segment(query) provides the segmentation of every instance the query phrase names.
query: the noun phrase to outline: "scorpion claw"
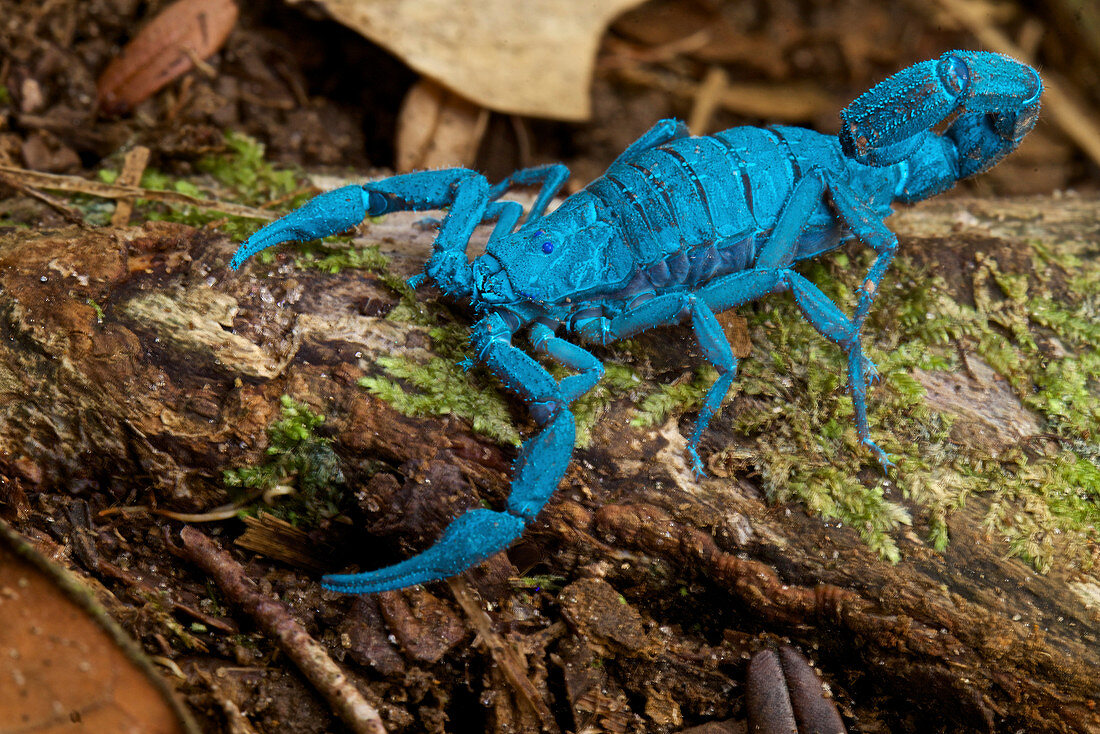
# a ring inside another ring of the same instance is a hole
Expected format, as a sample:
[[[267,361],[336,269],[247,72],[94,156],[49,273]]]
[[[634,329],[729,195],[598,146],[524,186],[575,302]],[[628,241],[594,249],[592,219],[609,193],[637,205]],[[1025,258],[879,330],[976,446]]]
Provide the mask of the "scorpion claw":
[[[475,565],[504,549],[522,534],[526,523],[522,518],[506,513],[483,509],[473,509],[455,519],[435,544],[418,555],[389,567],[366,573],[327,575],[322,578],[322,585],[327,589],[343,593],[364,594],[396,589],[449,577]]]
[[[251,256],[267,248],[286,241],[306,242],[347,230],[359,224],[368,214],[368,193],[359,185],[349,185],[317,196],[295,211],[265,226],[242,243],[230,262],[230,267],[236,271]]]

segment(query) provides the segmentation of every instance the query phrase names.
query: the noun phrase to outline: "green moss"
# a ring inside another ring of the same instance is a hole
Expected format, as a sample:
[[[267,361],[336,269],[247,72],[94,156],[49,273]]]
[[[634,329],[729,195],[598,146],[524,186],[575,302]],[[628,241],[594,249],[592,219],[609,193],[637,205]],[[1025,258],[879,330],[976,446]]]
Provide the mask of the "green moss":
[[[330,274],[335,274],[345,269],[362,269],[377,273],[385,273],[390,259],[382,254],[376,244],[358,248],[354,247],[334,248],[320,245],[315,242],[303,245],[299,245],[296,252],[295,262],[298,267],[319,269]]]
[[[532,589],[536,591],[540,591],[544,590],[552,594],[557,594],[564,586],[567,577],[555,575],[532,575],[526,576],[515,577],[509,580],[514,588]]]
[[[222,188],[216,193],[220,200],[253,206],[269,206],[273,211],[286,212],[304,203],[310,196],[301,173],[295,169],[279,169],[263,159],[264,146],[252,138],[240,133],[230,132],[225,135],[226,152],[208,156],[198,161],[197,168],[209,176]],[[134,202],[137,215],[151,221],[173,221],[200,228],[216,222],[218,229],[234,239],[243,240],[257,229],[257,221],[248,217],[229,216],[213,210],[200,210],[190,207],[138,199]],[[170,175],[155,168],[146,168],[139,185],[150,190],[171,191],[204,199],[210,182]],[[91,222],[107,223],[114,204],[103,205],[99,200],[74,200]],[[116,183],[120,172],[115,168],[104,168],[97,172],[98,179],[106,183]],[[106,215],[98,211],[99,206],[107,206]]]
[[[359,384],[403,414],[411,416],[430,415],[452,415],[469,421],[475,431],[501,442],[517,445],[521,442],[518,432],[512,423],[507,404],[501,394],[494,386],[482,384],[476,375],[465,371],[451,359],[436,357],[423,364],[401,356],[378,358],[377,363],[389,377],[368,376],[359,379]]]
[[[590,391],[573,403],[571,407],[576,423],[576,444],[578,448],[586,448],[592,444],[592,429],[613,402],[621,398],[635,396],[643,386],[643,380],[636,371],[628,365],[616,362],[605,362],[605,373],[603,379]],[[564,369],[553,373],[559,379],[567,374]]]
[[[638,427],[648,427],[663,424],[670,415],[697,409],[701,406],[707,392],[718,375],[717,370],[710,365],[704,363],[696,367],[694,376],[690,379],[679,379],[666,385],[660,385],[646,395],[637,406],[629,424]]]
[[[254,204],[271,201],[289,196],[300,187],[299,173],[291,169],[277,169],[264,159],[264,146],[253,138],[242,133],[228,132],[224,139],[229,152],[206,157],[200,160],[197,167],[210,175],[223,186],[232,191],[241,201]],[[294,208],[298,204],[288,203],[288,208]]]
[[[1100,276],[1100,266],[1033,242],[1032,273],[1004,273],[994,258],[982,258],[974,276],[975,308],[953,302],[942,290],[931,306],[950,342],[972,347],[1011,385],[1023,403],[1046,419],[1045,431],[1061,437],[1064,450],[1051,458],[1041,456],[1028,461],[1021,450],[1011,450],[999,456],[968,450],[964,456],[948,445],[922,446],[930,458],[923,470],[902,473],[908,494],[927,511],[934,548],[946,547],[946,517],[973,493],[986,493],[992,501],[982,523],[991,536],[1005,542],[1010,553],[1022,557],[1041,571],[1056,563],[1072,567],[1090,567],[1098,534],[1096,493],[1100,491],[1097,456],[1088,454],[1100,432],[1100,329],[1091,290]],[[1056,301],[1047,290],[1058,283],[1071,286]],[[914,329],[918,338],[928,336]]]
[[[292,523],[314,525],[320,518],[338,515],[345,496],[344,478],[340,466],[340,461],[331,447],[331,439],[318,435],[316,430],[324,423],[324,416],[313,413],[307,406],[285,395],[281,399],[281,418],[267,428],[269,445],[266,451],[266,460],[260,465],[223,471],[223,481],[233,494],[253,500],[264,494],[275,492],[278,500],[270,509],[273,514]]]
[[[102,323],[104,319],[105,315],[103,308],[94,300],[90,298],[86,299],[86,303],[92,307],[96,313],[97,323]]]

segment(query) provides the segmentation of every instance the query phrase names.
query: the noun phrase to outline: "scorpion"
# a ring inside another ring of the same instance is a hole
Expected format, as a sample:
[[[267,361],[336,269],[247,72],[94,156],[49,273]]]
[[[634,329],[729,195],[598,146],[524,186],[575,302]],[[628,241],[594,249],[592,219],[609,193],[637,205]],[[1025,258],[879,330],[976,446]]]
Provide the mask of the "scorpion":
[[[575,442],[575,421],[569,406],[602,378],[603,363],[580,344],[605,345],[657,326],[689,323],[703,358],[715,367],[718,375],[706,394],[687,447],[695,474],[703,475],[697,444],[734,381],[738,363],[715,314],[775,293],[789,292],[812,327],[844,351],[858,437],[885,471],[894,464],[870,437],[865,393],[878,374],[861,347],[861,329],[897,248],[897,237],[883,224],[894,202],[913,203],[952,188],[957,180],[983,172],[1014,150],[1037,121],[1043,84],[1036,70],[1001,54],[960,50],[908,67],[863,93],[841,112],[842,127],[837,137],[789,126],[737,127],[707,136],[690,136],[683,122],[663,119],[629,146],[603,174],[548,213],[546,209],[570,174],[563,163],[520,169],[493,186],[477,171],[461,168],[413,172],[326,192],[242,242],[229,264],[235,271],[253,254],[284,241],[309,241],[350,229],[366,218],[400,210],[446,210],[422,273],[409,280],[413,287],[430,278],[447,296],[468,301],[478,316],[469,340],[475,357],[527,405],[539,431],[520,446],[505,510],[470,509],[453,520],[433,546],[403,562],[371,572],[326,575],[321,582],[328,589],[351,594],[373,593],[448,578],[509,547],[548,502],[568,468]],[[850,317],[792,266],[841,246],[854,238],[875,252]],[[524,329],[534,354],[562,365],[572,373],[558,381],[538,360],[512,341]],[[466,251],[475,227],[495,222],[484,253],[471,261]],[[541,187],[525,216],[520,202],[500,199],[515,186]]]

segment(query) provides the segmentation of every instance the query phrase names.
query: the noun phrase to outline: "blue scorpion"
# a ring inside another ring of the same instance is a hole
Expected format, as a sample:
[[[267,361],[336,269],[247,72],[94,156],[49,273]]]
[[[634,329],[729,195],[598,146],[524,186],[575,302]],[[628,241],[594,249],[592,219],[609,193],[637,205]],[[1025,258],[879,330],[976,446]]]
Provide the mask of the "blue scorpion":
[[[600,381],[604,365],[576,342],[603,345],[657,326],[689,322],[703,357],[719,374],[706,395],[687,446],[695,472],[703,473],[697,444],[734,380],[738,363],[714,314],[774,293],[790,292],[808,323],[845,352],[858,436],[885,470],[893,464],[870,436],[864,392],[877,373],[861,349],[861,329],[898,242],[883,222],[893,203],[921,200],[951,188],[957,180],[985,171],[1018,146],[1038,118],[1042,85],[1038,72],[1008,57],[988,52],[954,51],[900,71],[856,99],[840,113],[843,125],[838,138],[795,127],[739,127],[708,136],[691,137],[681,121],[662,120],[625,150],[602,175],[548,214],[545,210],[570,173],[562,163],[519,170],[493,186],[478,172],[461,168],[416,172],[327,192],[247,238],[229,264],[236,270],[253,254],[283,241],[308,241],[352,228],[367,217],[403,210],[447,210],[422,273],[410,281],[414,286],[429,277],[449,296],[469,301],[479,316],[470,336],[475,356],[528,406],[540,431],[520,447],[505,511],[471,509],[454,520],[430,549],[396,565],[371,572],[324,576],[325,587],[345,593],[372,593],[440,579],[456,574],[507,548],[544,507],[566,471],[574,447],[575,423],[569,405]],[[854,237],[876,253],[850,317],[792,266],[835,248]],[[535,354],[565,366],[574,373],[559,381],[512,340],[523,329]],[[476,226],[496,221],[484,254],[470,262],[466,250]],[[522,224],[523,206],[500,197],[517,185],[541,187]]]

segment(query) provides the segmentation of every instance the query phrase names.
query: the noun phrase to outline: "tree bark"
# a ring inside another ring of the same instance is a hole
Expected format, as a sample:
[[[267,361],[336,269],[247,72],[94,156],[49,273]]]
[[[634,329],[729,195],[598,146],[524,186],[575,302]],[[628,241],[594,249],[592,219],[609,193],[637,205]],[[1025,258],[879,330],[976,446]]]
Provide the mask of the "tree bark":
[[[666,731],[708,719],[740,717],[741,653],[779,636],[792,640],[816,659],[854,730],[1100,732],[1100,583],[1096,529],[1082,531],[1073,562],[1038,572],[987,529],[994,485],[945,515],[950,542],[942,553],[930,547],[915,499],[896,496],[918,524],[892,531],[901,562],[884,561],[853,529],[824,520],[797,501],[768,501],[781,479],[761,476],[751,442],[721,453],[755,399],[742,393],[731,399],[701,449],[711,477],[692,478],[683,451],[694,413],[648,428],[629,425],[632,396],[609,400],[549,506],[517,547],[468,577],[498,610],[496,622],[535,635],[513,615],[529,593],[506,578],[531,566],[567,590],[541,610],[546,634],[526,648],[535,685],[568,728],[585,719]],[[50,508],[80,498],[96,508],[137,505],[197,513],[227,502],[222,470],[261,463],[284,393],[322,413],[352,499],[344,509],[362,528],[322,522],[329,536],[350,541],[351,549],[325,556],[335,572],[350,562],[373,568],[424,546],[462,509],[486,501],[498,508],[508,490],[514,448],[486,438],[458,416],[405,416],[358,384],[360,377],[379,374],[378,357],[398,355],[423,362],[439,355],[445,339],[425,325],[385,318],[399,298],[377,274],[349,268],[335,274],[295,267],[284,252],[272,268],[254,264],[237,276],[224,269],[234,244],[216,233],[180,225],[151,223],[123,229],[14,230],[0,236],[0,503],[26,535],[44,535]],[[969,306],[984,298],[974,273],[992,259],[1002,271],[1026,275],[1041,252],[1095,261],[1100,255],[1100,199],[1068,196],[1005,200],[955,198],[911,208],[888,220],[901,239],[899,256],[942,279],[952,300]],[[952,441],[991,462],[1016,449],[1035,465],[1067,444],[961,338],[959,368],[915,373],[931,410],[953,416]],[[403,278],[417,271],[430,249],[431,233],[393,215],[366,232],[391,258],[390,273]],[[687,327],[673,327],[629,345],[649,376],[686,381],[696,357],[684,356]],[[582,613],[593,577],[612,585],[642,622],[635,635],[604,628]],[[570,661],[578,661],[619,707],[606,708],[567,671],[563,688],[545,683]],[[416,294],[441,326],[468,323],[471,314],[424,288]],[[503,697],[487,719],[534,728],[529,710]],[[397,685],[406,671],[367,655],[372,685]],[[1095,433],[1078,435],[1071,449],[1095,465],[1098,452]],[[525,437],[534,429],[522,405],[512,401],[508,413]],[[363,616],[362,603],[325,596],[322,603]],[[1050,285],[1053,300],[1065,299],[1078,284],[1065,280]],[[864,333],[874,343],[891,316],[880,313]],[[1100,487],[1079,487],[1086,507],[1100,502]],[[938,457],[929,457],[921,476],[938,481]],[[872,487],[880,481],[870,461],[858,480]],[[458,678],[479,675],[444,657]],[[594,655],[607,661],[600,668],[583,665]],[[1082,388],[1094,397],[1100,389],[1093,379]],[[150,527],[173,523],[145,518]]]

